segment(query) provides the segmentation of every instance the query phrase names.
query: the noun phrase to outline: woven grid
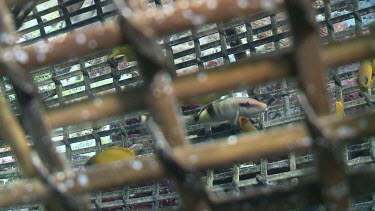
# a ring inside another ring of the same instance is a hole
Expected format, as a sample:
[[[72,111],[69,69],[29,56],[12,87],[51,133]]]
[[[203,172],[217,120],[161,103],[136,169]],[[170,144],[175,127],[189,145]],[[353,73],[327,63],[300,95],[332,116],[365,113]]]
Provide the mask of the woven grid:
[[[289,27],[285,12],[278,11],[273,13],[259,15],[226,23],[212,24],[163,38],[161,42],[166,51],[167,57],[173,61],[177,75],[181,75],[232,62],[248,57],[282,49],[291,45]],[[142,81],[134,62],[124,63],[122,59],[107,59],[108,50],[68,61],[64,63],[39,68],[31,71],[47,106],[54,107],[110,92],[117,92],[139,85]],[[151,138],[139,121],[140,112],[100,120],[96,122],[58,128],[53,131],[54,139],[59,151],[66,154],[76,168],[80,166],[94,153],[113,145],[128,146],[135,143],[143,143],[146,148],[144,154],[152,152]],[[260,173],[272,185],[298,182],[296,178],[315,172],[313,155],[291,153],[282,157],[270,158],[243,164],[235,164],[231,169],[222,169],[208,170],[203,179],[212,190],[229,194],[240,194],[242,190],[259,184],[254,176]],[[78,2],[78,0],[61,2],[40,12],[37,6],[25,21],[37,21],[36,25],[28,28],[22,27],[19,32],[25,39],[20,45],[28,45],[43,40],[52,39],[56,36],[87,26],[100,23],[115,17],[117,12],[111,2],[95,0],[93,5],[69,13],[64,7]],[[265,102],[270,106],[268,112],[255,118],[256,126],[262,130],[303,120],[304,116],[297,102],[298,89],[293,79],[282,80],[234,91],[258,99]],[[360,7],[364,2],[354,1],[350,3],[343,1],[329,4],[315,3],[317,18],[320,22],[322,42],[326,44],[335,40],[344,40],[368,32],[368,24],[372,18],[375,5]],[[142,207],[152,209],[178,206],[173,184],[167,180],[150,182],[146,185],[127,186],[117,190],[93,194],[94,199],[92,206],[100,209],[125,207],[130,210]],[[344,98],[346,115],[349,115],[373,108],[374,97],[370,95],[361,97],[356,83],[358,63],[348,65],[330,70],[331,79],[328,85],[332,100]],[[186,127],[193,143],[205,141],[210,138],[232,137],[238,134],[238,128],[228,123],[224,123],[218,127],[207,125],[196,125]],[[373,162],[370,155],[375,143],[367,138],[360,143],[347,146],[346,158],[350,167],[369,165]],[[22,175],[11,158],[1,164],[0,178],[7,182],[17,180]],[[4,78],[0,83],[2,92],[6,94],[8,102],[15,113],[19,112],[17,100],[8,80]],[[372,208],[372,198],[368,197],[353,206]],[[7,147],[0,154],[2,158],[12,156],[12,152]],[[60,23],[61,29],[49,32],[47,28]],[[46,15],[52,13],[59,13],[59,17],[50,20]],[[78,21],[74,17],[85,13],[88,18]],[[195,110],[183,109],[182,113],[189,114]],[[150,5],[165,6],[152,1]],[[29,208],[30,210],[38,209],[38,204]],[[336,78],[342,83],[335,83]]]

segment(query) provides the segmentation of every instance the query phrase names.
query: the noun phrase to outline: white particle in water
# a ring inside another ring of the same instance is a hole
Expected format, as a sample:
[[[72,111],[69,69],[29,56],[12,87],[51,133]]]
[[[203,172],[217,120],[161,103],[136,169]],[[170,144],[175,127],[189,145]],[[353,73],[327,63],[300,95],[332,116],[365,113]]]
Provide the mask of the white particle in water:
[[[74,185],[74,181],[71,179],[69,179],[65,181],[65,184],[67,188],[72,188]]]
[[[301,142],[303,146],[311,146],[312,144],[312,138],[308,136],[307,136],[303,138],[302,138]]]
[[[91,49],[96,49],[98,46],[98,44],[96,40],[90,40],[88,43],[88,47]]]
[[[237,140],[238,142],[237,137],[238,136],[232,135],[230,136],[229,136],[227,140],[228,144],[232,145],[237,144]]]
[[[49,45],[43,42],[41,43],[35,47],[37,53],[44,53],[44,54],[49,52],[49,47],[50,49]]]
[[[42,62],[45,61],[46,57],[46,54],[44,53],[37,53],[37,54],[36,58],[38,62]]]
[[[182,16],[186,19],[191,19],[193,15],[194,15],[192,10],[191,9],[187,9],[182,11]]]
[[[160,81],[159,80],[164,83],[168,83],[172,81],[170,80],[172,80],[170,75],[168,74],[159,74],[158,76],[157,74],[156,80]]]
[[[237,0],[237,4],[240,8],[245,9],[250,5],[248,0]]]
[[[87,110],[83,110],[81,113],[81,118],[84,120],[88,119],[90,116],[91,115],[89,111]]]
[[[121,10],[121,14],[125,17],[128,17],[132,15],[133,13],[131,9],[127,7],[125,7]]]
[[[3,59],[5,62],[13,60],[13,55],[14,57],[13,53],[9,52],[11,51],[6,51],[5,53],[4,51],[2,58],[3,56]]]
[[[97,97],[95,99],[94,97],[93,104],[97,107],[101,107],[102,103],[103,105],[103,100],[101,98]]]
[[[140,161],[136,160],[132,162],[131,165],[132,168],[137,171],[141,170],[143,167],[143,163]]]
[[[57,43],[63,43],[65,40],[66,36],[64,35],[60,35],[62,36],[57,37],[55,41]]]
[[[206,3],[207,8],[210,10],[214,10],[218,7],[218,3],[217,0],[208,0]]]
[[[336,129],[337,135],[341,138],[352,138],[356,136],[357,135],[357,131],[354,128],[346,126],[342,126]]]
[[[201,72],[197,74],[197,80],[200,82],[205,82],[206,81],[208,77],[207,73],[203,72]]]
[[[172,86],[168,85],[167,85],[165,86],[164,86],[163,90],[165,94],[169,95],[173,93],[173,89]]]
[[[29,57],[28,53],[23,50],[16,50],[14,53],[15,57],[17,61],[23,64],[27,63],[29,59]]]
[[[198,162],[198,158],[199,159],[197,155],[193,154],[195,155],[190,155],[189,158],[189,162],[193,164]]]
[[[326,196],[327,195],[336,199],[339,199],[343,197],[344,196],[348,195],[349,191],[347,187],[344,183],[339,183],[341,184],[338,184],[329,188],[326,192]]]
[[[63,193],[67,191],[67,187],[64,185],[66,184],[60,183],[56,185],[58,186],[57,187],[59,190],[60,191]]]
[[[7,33],[1,33],[0,38],[1,42],[5,44],[12,44],[12,36]]]
[[[164,16],[169,17],[173,15],[175,11],[174,7],[170,5],[166,5],[164,6],[163,7],[163,14]]]
[[[89,181],[89,179],[87,175],[85,174],[80,174],[79,176],[78,174],[77,180],[79,185],[84,187],[88,185]]]
[[[274,10],[276,6],[274,2],[272,1],[274,0],[263,0],[261,1],[260,2],[260,7],[264,10]]]
[[[76,35],[76,43],[80,45],[82,45],[86,43],[87,39],[85,34],[84,33],[80,33]]]
[[[193,16],[191,20],[194,26],[195,24],[196,26],[204,24],[206,20],[206,16],[202,14],[197,14]]]

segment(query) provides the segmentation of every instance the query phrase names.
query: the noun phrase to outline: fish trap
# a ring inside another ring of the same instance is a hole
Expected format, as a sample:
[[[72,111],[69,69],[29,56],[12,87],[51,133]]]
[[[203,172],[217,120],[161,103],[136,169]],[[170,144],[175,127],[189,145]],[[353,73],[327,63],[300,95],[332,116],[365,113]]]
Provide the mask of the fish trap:
[[[372,80],[372,70],[359,74],[360,61],[372,59],[375,52],[375,36],[372,32],[375,4],[373,0],[332,1],[282,0],[240,0],[236,1],[216,0],[145,1],[73,0],[46,0],[32,1],[0,1],[0,41],[1,45],[0,156],[0,206],[2,210],[231,210],[285,210],[290,209],[313,210],[374,210],[375,170],[373,166],[375,149],[375,122],[373,88],[362,89],[358,87]],[[135,145],[141,146],[135,158],[88,167],[83,166],[90,157],[112,146],[130,147]],[[250,109],[258,104],[254,102],[267,104],[267,109],[249,114],[232,108]],[[254,127],[245,131],[241,118]],[[358,80],[360,74],[366,74],[368,81]],[[252,104],[245,100],[238,103],[239,98],[252,98]],[[218,106],[223,102],[229,102],[227,106]],[[125,45],[126,53],[119,51]]]

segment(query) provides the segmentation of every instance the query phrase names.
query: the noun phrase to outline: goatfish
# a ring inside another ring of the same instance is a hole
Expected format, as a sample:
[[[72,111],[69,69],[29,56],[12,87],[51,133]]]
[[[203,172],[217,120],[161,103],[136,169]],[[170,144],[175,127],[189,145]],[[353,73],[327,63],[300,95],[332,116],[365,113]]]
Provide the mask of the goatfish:
[[[337,116],[342,117],[346,116],[345,115],[344,108],[344,103],[342,98],[340,101],[336,101],[336,112]]]
[[[241,97],[232,97],[220,100],[212,102],[201,108],[201,110],[196,114],[191,115],[187,116],[182,116],[186,124],[191,124],[207,122],[220,121],[230,120],[232,121],[236,119],[236,115],[248,117],[251,117],[256,115],[267,110],[267,105],[264,103],[251,98]]]
[[[366,92],[372,85],[374,80],[373,79],[374,68],[374,63],[369,60],[366,60],[361,62],[358,72],[358,81],[359,87],[362,92]]]
[[[132,46],[126,44],[126,45],[121,46],[117,47],[115,47],[112,51],[110,55],[108,55],[108,59],[114,58],[120,55],[124,55],[124,61],[128,62],[133,61],[135,61],[135,54],[133,49]]]
[[[128,148],[124,147],[116,146],[109,147],[90,158],[85,164],[85,166],[107,163],[125,159],[134,158],[136,155],[137,150],[141,147],[141,144],[135,144]]]

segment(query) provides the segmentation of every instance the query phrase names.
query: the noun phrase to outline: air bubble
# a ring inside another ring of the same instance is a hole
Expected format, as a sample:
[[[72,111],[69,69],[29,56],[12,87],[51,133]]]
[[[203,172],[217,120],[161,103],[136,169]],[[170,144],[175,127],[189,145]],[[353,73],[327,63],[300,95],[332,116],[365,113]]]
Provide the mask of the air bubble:
[[[237,136],[233,135],[229,136],[227,140],[228,144],[233,145],[237,144],[238,138],[237,140]]]
[[[76,42],[77,44],[82,45],[86,43],[87,39],[85,34],[81,33],[80,33],[76,35]]]
[[[191,20],[193,24],[194,25],[199,26],[197,25],[201,25],[205,23],[206,19],[205,15],[199,14],[194,15],[191,19]]]
[[[87,120],[91,115],[89,111],[87,110],[83,110],[81,113],[81,117],[83,120]]]
[[[206,3],[207,8],[210,10],[214,10],[218,7],[218,3],[217,0],[208,0]]]
[[[103,103],[103,100],[101,98],[97,97],[95,99],[94,97],[93,104],[97,107],[101,107]]]
[[[95,40],[90,40],[88,43],[88,47],[91,49],[96,49],[98,46],[98,42]]]
[[[339,137],[340,136],[342,138],[352,138],[356,136],[357,134],[357,130],[354,129],[354,128],[346,126],[342,126],[338,128],[337,129],[336,131]]]
[[[272,1],[274,0],[264,0],[260,1],[260,7],[264,10],[272,10],[276,9],[276,6],[274,2]]]
[[[197,74],[197,80],[200,82],[205,82],[207,80],[208,76],[208,74],[204,72],[201,72]]]
[[[27,63],[29,59],[29,57],[28,53],[22,50],[16,50],[14,53],[15,57],[17,61],[23,64]]]
[[[65,184],[67,188],[72,188],[74,185],[74,181],[71,179],[69,179],[65,181]]]
[[[139,171],[143,168],[143,163],[140,161],[136,160],[132,162],[131,165],[131,166],[134,170]]]
[[[78,174],[77,180],[79,185],[83,187],[87,186],[89,182],[89,179],[87,175],[85,174],[80,174],[79,176]]]
[[[189,162],[193,164],[197,163],[199,159],[197,155],[193,154],[195,155],[190,155],[189,158]]]
[[[249,1],[247,0],[237,0],[237,4],[240,8],[245,9],[249,7],[250,5]]]

